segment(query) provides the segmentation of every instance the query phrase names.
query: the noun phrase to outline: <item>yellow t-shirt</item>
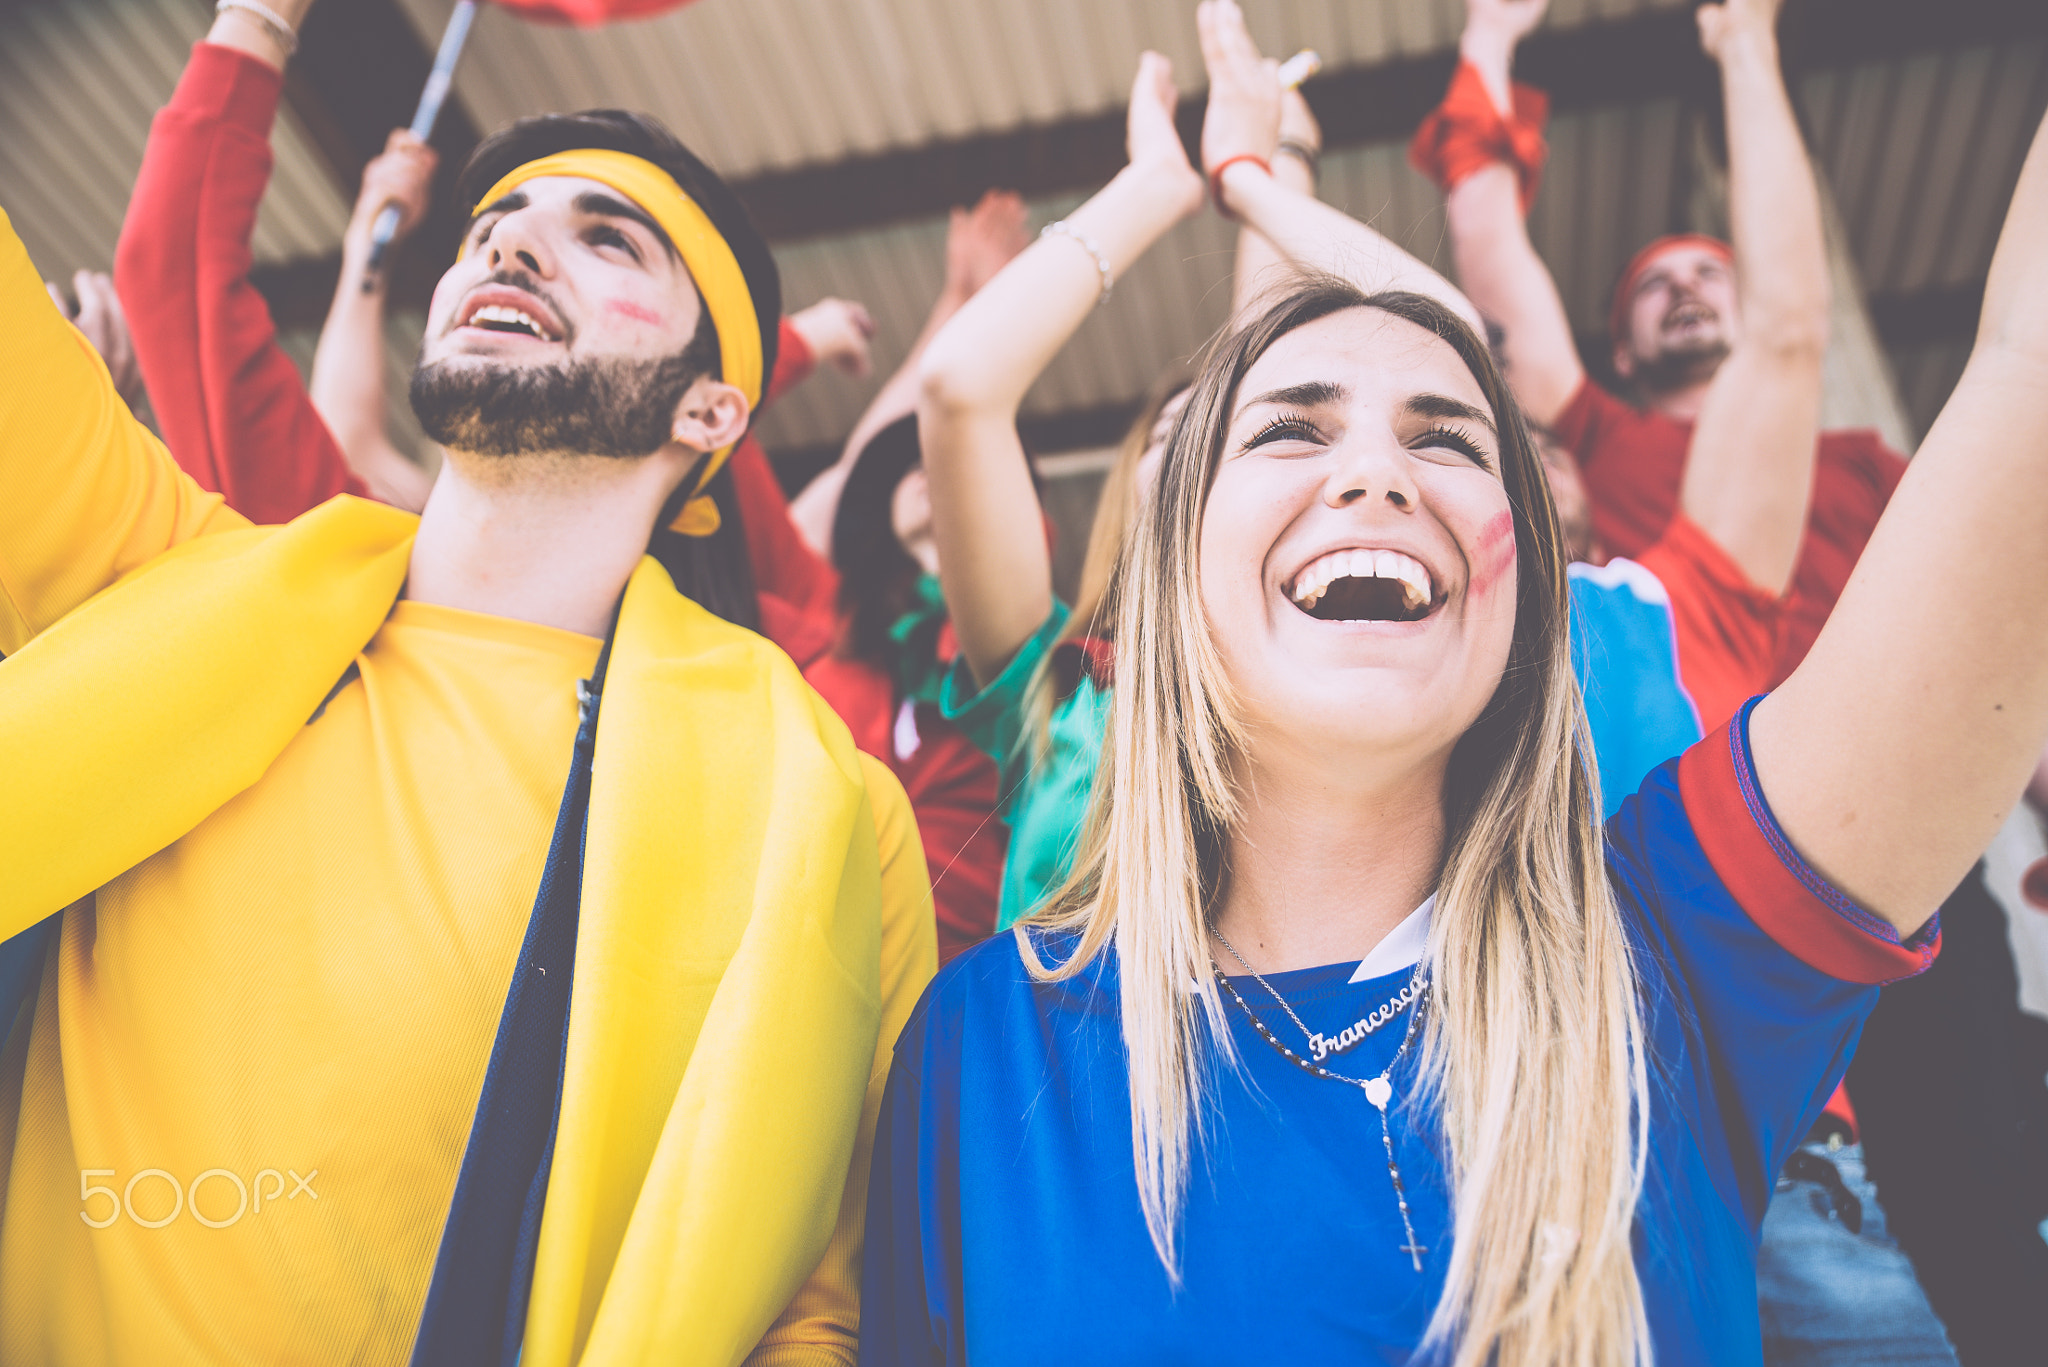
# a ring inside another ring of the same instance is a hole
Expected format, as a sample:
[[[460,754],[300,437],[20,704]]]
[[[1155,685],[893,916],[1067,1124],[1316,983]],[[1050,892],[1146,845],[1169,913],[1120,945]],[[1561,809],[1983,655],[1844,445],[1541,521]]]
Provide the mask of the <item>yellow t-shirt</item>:
[[[61,1363],[402,1362],[408,1357],[510,976],[529,918],[569,765],[577,714],[575,683],[593,670],[601,643],[569,631],[404,601],[358,659],[359,672],[253,786],[177,843],[100,890],[92,914],[71,914],[32,1029],[0,1248],[0,1361]]]
[[[591,672],[600,643],[572,632],[405,601],[357,659],[359,671],[255,783],[179,840],[70,909],[31,1018],[13,1024],[0,1064],[0,1363],[381,1363],[407,1360],[509,979],[532,906],[569,763],[576,713],[574,682]],[[0,503],[0,651],[16,651],[100,588],[179,542],[248,524],[186,478],[120,403],[91,347],[59,317],[0,210]],[[852,1162],[830,1247],[748,1361],[750,1367],[851,1362],[869,1146],[893,1044],[934,965],[929,885],[908,802],[886,768],[862,755],[881,862],[880,1030]]]

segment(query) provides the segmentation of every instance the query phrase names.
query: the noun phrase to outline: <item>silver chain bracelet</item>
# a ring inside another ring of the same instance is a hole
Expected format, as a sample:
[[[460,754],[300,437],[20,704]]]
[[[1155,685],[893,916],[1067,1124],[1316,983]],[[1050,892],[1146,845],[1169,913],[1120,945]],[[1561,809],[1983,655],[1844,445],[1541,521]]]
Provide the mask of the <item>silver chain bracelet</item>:
[[[299,41],[294,30],[280,15],[258,0],[217,0],[216,13],[223,14],[230,10],[240,10],[256,19],[280,45],[287,57],[295,54]]]
[[[1041,231],[1041,238],[1056,236],[1066,237],[1079,245],[1091,256],[1100,273],[1101,283],[1098,306],[1110,298],[1114,282],[1114,276],[1107,257],[1090,237],[1074,228],[1064,219],[1046,224]]]

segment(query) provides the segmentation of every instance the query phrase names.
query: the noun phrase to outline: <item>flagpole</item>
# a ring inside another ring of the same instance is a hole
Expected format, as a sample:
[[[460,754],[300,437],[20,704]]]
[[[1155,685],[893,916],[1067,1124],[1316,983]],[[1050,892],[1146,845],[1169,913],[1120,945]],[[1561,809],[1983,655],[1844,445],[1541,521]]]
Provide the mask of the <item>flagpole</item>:
[[[453,75],[466,41],[476,10],[476,0],[458,0],[440,41],[433,67],[425,84],[409,130],[421,142],[429,139],[451,85]],[[381,209],[373,227],[370,251],[362,288],[365,293],[371,292],[385,253],[396,235],[401,213],[398,204],[388,204]]]

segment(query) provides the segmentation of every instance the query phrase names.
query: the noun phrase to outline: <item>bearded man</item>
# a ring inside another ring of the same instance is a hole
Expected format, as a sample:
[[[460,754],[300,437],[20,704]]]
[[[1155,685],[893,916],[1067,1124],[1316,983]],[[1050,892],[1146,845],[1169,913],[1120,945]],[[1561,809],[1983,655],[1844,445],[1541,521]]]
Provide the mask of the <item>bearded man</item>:
[[[1461,64],[1444,105],[1425,126],[1410,155],[1446,189],[1446,212],[1461,285],[1498,334],[1506,377],[1528,416],[1579,457],[1598,555],[1637,558],[1663,540],[1680,512],[1681,535],[1704,531],[1763,598],[1779,602],[1773,686],[1785,678],[1811,647],[1904,470],[1904,460],[1866,430],[1817,432],[1828,319],[1825,249],[1810,205],[1813,175],[1780,70],[1774,27],[1783,0],[1730,0],[1700,9],[1701,42],[1721,71],[1729,155],[1729,206],[1735,245],[1692,233],[1666,237],[1646,245],[1622,272],[1608,319],[1614,369],[1632,395],[1613,395],[1586,375],[1557,286],[1530,241],[1524,220],[1544,155],[1541,94],[1509,82],[1516,44],[1540,21],[1549,0],[1468,0]]]
[[[420,516],[341,495],[282,528],[255,528],[192,482],[121,404],[96,356],[54,309],[11,226],[0,226],[0,744],[0,930],[19,978],[0,1072],[9,1160],[0,1230],[0,1361],[55,1363],[851,1363],[867,1148],[890,1047],[935,963],[927,871],[902,793],[771,645],[727,619],[751,607],[743,543],[721,542],[706,486],[743,433],[773,362],[780,293],[768,248],[719,179],[650,119],[603,112],[520,122],[481,145],[461,181],[475,219],[435,296],[411,395],[447,462]]]

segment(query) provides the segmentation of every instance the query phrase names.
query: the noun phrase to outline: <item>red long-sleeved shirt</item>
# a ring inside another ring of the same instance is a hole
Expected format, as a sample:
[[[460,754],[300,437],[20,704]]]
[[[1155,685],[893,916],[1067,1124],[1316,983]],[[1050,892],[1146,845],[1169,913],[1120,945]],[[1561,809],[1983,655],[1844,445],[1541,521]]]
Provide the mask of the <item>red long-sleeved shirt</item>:
[[[116,253],[114,280],[168,449],[189,475],[256,523],[283,523],[339,492],[364,493],[311,402],[295,365],[278,345],[268,308],[249,280],[253,223],[273,166],[269,138],[282,85],[282,73],[241,52],[201,42],[170,100],[155,118]]]

